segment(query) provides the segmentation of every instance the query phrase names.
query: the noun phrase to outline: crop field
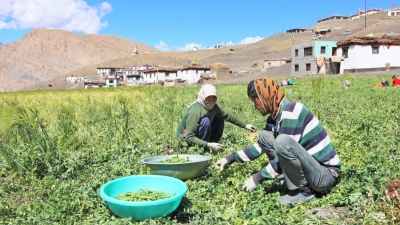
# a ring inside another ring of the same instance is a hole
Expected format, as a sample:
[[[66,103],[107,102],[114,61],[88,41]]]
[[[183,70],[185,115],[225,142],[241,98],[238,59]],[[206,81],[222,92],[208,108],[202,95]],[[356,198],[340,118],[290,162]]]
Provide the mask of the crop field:
[[[234,163],[221,173],[215,164],[217,160],[229,153],[240,150],[254,143],[244,137],[248,131],[227,123],[221,143],[226,146],[221,153],[213,153],[196,146],[190,146],[175,139],[177,126],[186,109],[197,97],[200,86],[171,88],[155,87],[136,87],[59,91],[44,91],[9,93],[0,93],[0,224],[397,224],[400,219],[400,197],[386,197],[398,190],[400,175],[400,131],[400,87],[374,88],[382,76],[391,81],[389,74],[373,78],[344,76],[339,78],[327,76],[315,78],[311,76],[295,79],[293,86],[282,87],[288,99],[302,102],[317,116],[327,130],[343,165],[340,174],[340,182],[328,193],[320,193],[315,200],[295,207],[280,206],[278,196],[286,194],[286,189],[276,180],[265,181],[249,194],[242,190],[242,184],[249,176],[268,164],[266,155],[250,163]],[[120,177],[148,173],[140,159],[167,154],[168,150],[172,150],[172,154],[200,154],[212,156],[212,162],[203,176],[187,181],[188,191],[177,210],[167,217],[140,221],[119,218],[112,213],[99,195],[100,187],[107,182]],[[218,104],[243,120],[256,126],[259,131],[264,127],[266,118],[256,110],[246,94],[247,84],[218,84]],[[351,82],[350,90],[344,91],[340,85],[345,79]]]

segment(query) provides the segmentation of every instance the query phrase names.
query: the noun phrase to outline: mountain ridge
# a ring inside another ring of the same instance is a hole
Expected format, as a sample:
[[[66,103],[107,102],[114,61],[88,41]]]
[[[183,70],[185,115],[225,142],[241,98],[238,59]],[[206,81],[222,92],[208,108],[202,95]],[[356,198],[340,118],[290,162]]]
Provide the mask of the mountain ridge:
[[[66,89],[70,87],[60,84],[65,81],[65,77],[70,75],[90,77],[95,74],[97,66],[107,66],[129,68],[133,65],[146,64],[155,66],[159,65],[166,66],[183,66],[189,61],[201,64],[211,65],[215,63],[226,63],[234,75],[242,71],[248,72],[239,75],[251,77],[260,75],[275,76],[290,76],[290,67],[286,66],[280,69],[264,70],[261,66],[263,60],[272,59],[278,59],[291,57],[291,45],[311,41],[314,33],[310,32],[294,33],[282,33],[269,36],[258,42],[252,44],[231,46],[221,49],[207,49],[195,51],[161,51],[143,44],[112,35],[105,36],[95,35],[80,35],[65,31],[42,29],[32,31],[22,38],[14,43],[3,45],[0,54],[0,91],[7,91],[44,89],[51,82],[53,87],[60,85]],[[369,19],[324,21],[304,28],[314,30],[326,28],[333,30],[328,34],[323,36],[321,40],[332,41],[337,41],[342,38],[341,33],[345,30],[352,30],[354,36],[365,36],[372,33],[376,36],[386,34],[390,35],[392,31],[400,34],[399,18],[388,18],[387,12],[381,12],[367,17]],[[138,46],[139,54],[131,54],[135,46]],[[56,36],[61,38],[52,41]],[[34,34],[42,31],[42,35]],[[33,53],[27,52],[34,49]],[[45,52],[39,52],[42,48]],[[245,80],[242,76],[240,80]],[[72,88],[77,88],[75,84]]]
[[[35,83],[39,83],[62,75],[71,71],[94,64],[99,64],[103,62],[112,60],[119,57],[130,55],[136,46],[145,51],[159,51],[149,46],[120,37],[112,35],[104,36],[90,34],[86,35],[76,34],[68,31],[48,29],[34,29],[18,41],[8,44],[2,46],[2,50],[0,56],[0,91],[13,91],[18,90]]]

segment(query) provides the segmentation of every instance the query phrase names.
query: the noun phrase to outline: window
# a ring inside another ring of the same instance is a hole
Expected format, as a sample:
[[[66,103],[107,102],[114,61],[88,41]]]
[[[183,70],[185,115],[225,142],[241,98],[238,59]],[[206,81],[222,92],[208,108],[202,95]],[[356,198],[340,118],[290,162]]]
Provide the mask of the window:
[[[104,85],[100,84],[99,83],[98,88],[102,88],[103,86]]]
[[[344,58],[348,58],[348,48],[343,48],[342,51],[342,55]]]
[[[198,74],[198,70],[196,70],[196,74]]]
[[[114,83],[114,80],[109,80],[109,83],[112,84]]]
[[[379,54],[379,46],[372,46],[372,54]]]
[[[326,53],[326,47],[325,46],[321,46],[321,52],[319,53],[324,54]]]
[[[165,77],[169,77],[169,73],[166,72],[165,75]]]
[[[310,47],[306,47],[308,48],[304,48],[304,56],[312,56],[313,54],[312,53],[312,49],[314,48]]]
[[[295,73],[296,72],[299,72],[299,65],[297,63],[294,68]]]
[[[139,81],[140,79],[140,77],[136,77],[136,81]]]
[[[186,74],[188,74],[188,70],[186,70]]]
[[[295,57],[298,57],[298,49],[295,49]]]
[[[306,71],[311,71],[311,65],[312,64],[308,63],[306,65]]]
[[[271,66],[271,62],[268,62],[268,66]]]

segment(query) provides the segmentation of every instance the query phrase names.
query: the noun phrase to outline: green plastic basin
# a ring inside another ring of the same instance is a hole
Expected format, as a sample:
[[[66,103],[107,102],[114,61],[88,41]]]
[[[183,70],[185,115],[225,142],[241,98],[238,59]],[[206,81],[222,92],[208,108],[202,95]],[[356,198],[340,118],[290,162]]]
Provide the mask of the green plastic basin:
[[[119,178],[108,182],[101,187],[100,192],[100,196],[107,204],[110,210],[119,217],[126,218],[130,217],[135,220],[141,220],[159,217],[165,217],[174,211],[179,205],[188,188],[186,184],[180,180],[172,177],[156,175],[135,175]],[[154,201],[140,202],[136,202],[119,200],[115,198],[119,193],[123,194],[129,191],[137,192],[139,189],[162,190],[166,193],[175,193],[175,195],[169,198]]]

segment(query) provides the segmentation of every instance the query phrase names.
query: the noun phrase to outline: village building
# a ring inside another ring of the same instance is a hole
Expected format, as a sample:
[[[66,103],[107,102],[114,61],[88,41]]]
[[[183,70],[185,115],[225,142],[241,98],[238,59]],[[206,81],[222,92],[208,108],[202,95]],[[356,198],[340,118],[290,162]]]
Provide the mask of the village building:
[[[101,88],[106,87],[106,82],[98,81],[85,81],[84,84],[84,89],[95,88]]]
[[[342,59],[340,67],[340,73],[353,72],[382,71],[388,70],[392,68],[400,68],[400,36],[393,36],[385,35],[381,37],[346,37],[339,40],[338,43],[337,54],[342,56]]]
[[[116,67],[97,67],[97,73],[95,73],[99,75],[101,74],[105,76],[111,75],[115,74],[115,73],[117,69]]]
[[[332,22],[330,21],[344,20],[348,20],[349,18],[348,16],[336,15],[332,15],[334,16],[327,17],[320,20],[318,20],[318,24],[319,23],[326,21],[328,21]]]
[[[381,12],[382,12],[382,10],[374,8],[371,8],[371,9],[364,11],[366,10],[360,10],[358,14],[356,14],[350,15],[349,19],[352,20],[363,18],[365,17],[363,16],[366,16],[374,14]]]
[[[388,17],[400,17],[400,8],[393,8],[387,11],[388,15]]]
[[[301,33],[311,31],[306,29],[300,28],[295,28],[293,29],[286,30],[286,33]]]
[[[159,81],[171,80],[175,80],[177,77],[177,73],[178,69],[177,68],[169,67],[154,67],[154,68],[146,70],[143,71],[143,78],[144,82],[151,84],[152,83],[156,83]]]
[[[331,29],[327,28],[318,29],[320,28],[318,28],[315,32],[316,36],[318,34],[325,35],[331,32]]]
[[[177,71],[178,78],[185,81],[186,84],[193,84],[197,83],[200,79],[202,75],[209,74],[211,69],[210,67],[198,64],[190,64],[188,65],[184,65],[181,69]]]
[[[76,76],[70,75],[72,76],[67,76],[66,78],[66,82],[71,82],[73,83],[86,81],[84,80],[88,79],[84,76]]]
[[[268,59],[264,60],[263,64],[263,68],[266,69],[268,69],[272,67],[278,67],[287,63],[290,63],[291,62],[291,58],[282,58],[280,59]]]
[[[127,86],[138,86],[139,84],[144,82],[144,70],[153,68],[151,66],[147,65],[139,66],[135,65],[129,70],[125,70],[123,74],[123,78],[121,82],[120,83]]]
[[[117,87],[119,86],[120,76],[114,75],[110,75],[112,76],[107,76],[105,79],[106,86],[109,87]]]
[[[292,58],[291,75],[323,74],[328,73],[336,74],[339,73],[340,59],[336,54],[337,50],[337,45],[335,41],[321,41],[312,41],[299,44],[292,46],[291,53]]]
[[[201,79],[201,75],[205,74],[210,73],[210,67],[200,65],[196,64],[189,64],[182,67],[156,67],[148,70],[144,70],[143,73],[144,82],[151,83],[157,83],[161,82],[165,86],[173,86],[178,83],[181,85],[188,85],[197,83]]]

